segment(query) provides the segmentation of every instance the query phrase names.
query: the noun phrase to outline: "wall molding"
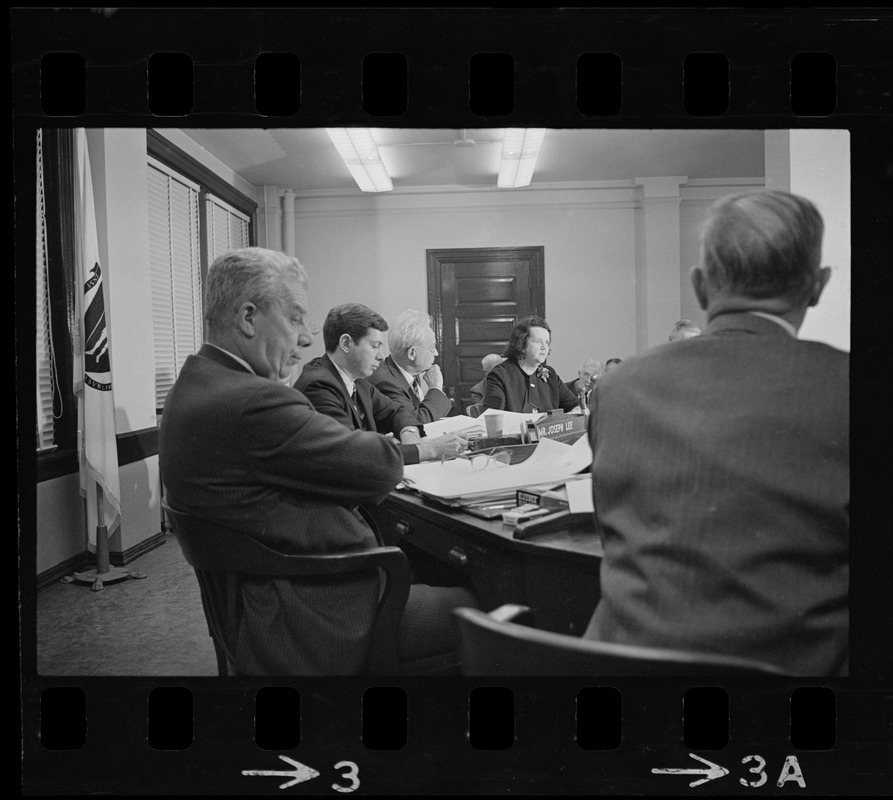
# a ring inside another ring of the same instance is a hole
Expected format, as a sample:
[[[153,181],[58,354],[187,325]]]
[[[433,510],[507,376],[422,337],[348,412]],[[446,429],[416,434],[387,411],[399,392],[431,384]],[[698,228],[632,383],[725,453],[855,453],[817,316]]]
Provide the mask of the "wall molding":
[[[145,460],[158,454],[158,444],[159,428],[153,427],[116,435],[116,444],[119,470],[123,466]],[[39,455],[37,459],[37,484],[76,473],[79,469],[78,452],[71,450],[58,450],[52,453]]]
[[[156,426],[118,435],[116,439],[118,462],[119,468],[123,466],[141,461],[158,454],[158,446],[159,430]]]
[[[258,207],[257,202],[240,191],[227,182],[210,169],[153,129],[147,129],[147,153],[161,162],[195,180],[218,197],[252,218]]]
[[[96,555],[86,550],[38,574],[36,579],[37,591],[39,592],[59,582],[62,578],[75,572],[80,572],[95,568],[96,564]],[[123,552],[119,551],[109,551],[109,562],[111,566],[123,567],[140,557],[165,544],[170,537],[163,532],[159,532]]]

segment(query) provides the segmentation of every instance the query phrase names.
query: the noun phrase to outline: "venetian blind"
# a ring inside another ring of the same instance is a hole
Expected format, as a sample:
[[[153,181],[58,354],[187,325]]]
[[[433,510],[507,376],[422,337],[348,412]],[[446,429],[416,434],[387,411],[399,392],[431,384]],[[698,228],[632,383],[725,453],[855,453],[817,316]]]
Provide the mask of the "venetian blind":
[[[54,390],[55,386],[51,337],[51,327],[47,272],[47,241],[46,216],[42,146],[42,130],[37,130],[37,174],[36,223],[37,321],[37,447],[38,451],[54,448]]]
[[[155,367],[156,408],[161,408],[186,358],[197,351],[202,343],[202,313],[199,205],[199,186],[151,158],[148,165],[149,227]]]
[[[216,257],[231,250],[244,248],[249,246],[249,218],[245,215],[213,195],[208,194],[206,199],[207,243],[208,265],[212,264]]]

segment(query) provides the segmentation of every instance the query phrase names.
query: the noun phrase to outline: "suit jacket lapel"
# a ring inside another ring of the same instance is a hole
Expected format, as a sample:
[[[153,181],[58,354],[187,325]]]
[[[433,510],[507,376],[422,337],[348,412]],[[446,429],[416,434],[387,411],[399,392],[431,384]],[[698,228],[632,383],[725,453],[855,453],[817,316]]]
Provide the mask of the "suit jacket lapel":
[[[365,426],[354,403],[334,362],[325,354],[322,361],[335,380],[336,384],[339,388],[345,403],[345,407],[349,410],[356,429],[361,430],[365,429]],[[358,402],[360,402],[361,390],[357,382],[355,382],[357,393]]]
[[[415,409],[419,408],[421,402],[415,391],[414,386],[408,385],[404,376],[400,369],[393,360],[391,356],[387,356],[386,362],[397,385],[402,387],[403,395],[412,402]]]

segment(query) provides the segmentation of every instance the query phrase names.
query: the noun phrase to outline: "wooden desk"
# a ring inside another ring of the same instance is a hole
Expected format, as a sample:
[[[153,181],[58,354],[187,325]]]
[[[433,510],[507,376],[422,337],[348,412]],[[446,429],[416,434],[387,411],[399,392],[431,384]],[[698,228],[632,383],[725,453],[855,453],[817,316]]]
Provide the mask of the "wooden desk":
[[[420,556],[434,557],[438,563],[448,565],[474,588],[487,612],[504,603],[516,603],[529,606],[534,610],[537,628],[579,636],[584,631],[599,598],[599,572],[602,550],[596,530],[580,527],[538,535],[528,540],[516,540],[500,520],[485,520],[456,509],[448,508],[409,492],[394,492],[378,507],[371,510],[386,543],[401,545],[415,566]]]

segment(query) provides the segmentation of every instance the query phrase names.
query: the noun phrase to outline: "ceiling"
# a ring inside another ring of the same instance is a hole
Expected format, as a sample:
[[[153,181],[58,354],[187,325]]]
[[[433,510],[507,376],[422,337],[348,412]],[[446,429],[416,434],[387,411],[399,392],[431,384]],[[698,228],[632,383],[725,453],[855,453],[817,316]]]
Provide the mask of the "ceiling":
[[[545,184],[623,180],[639,177],[683,176],[696,179],[764,177],[764,142],[763,131],[547,129],[532,185]],[[219,129],[182,129],[187,136],[254,186],[268,185],[297,191],[358,190],[323,128]],[[372,128],[372,133],[396,190],[405,187],[495,187],[503,129],[438,129]]]

